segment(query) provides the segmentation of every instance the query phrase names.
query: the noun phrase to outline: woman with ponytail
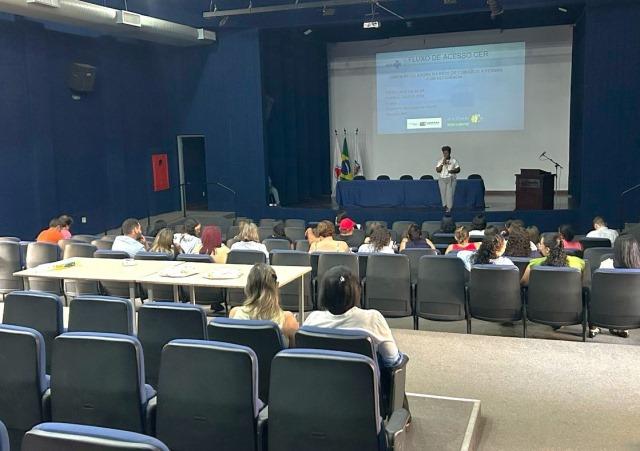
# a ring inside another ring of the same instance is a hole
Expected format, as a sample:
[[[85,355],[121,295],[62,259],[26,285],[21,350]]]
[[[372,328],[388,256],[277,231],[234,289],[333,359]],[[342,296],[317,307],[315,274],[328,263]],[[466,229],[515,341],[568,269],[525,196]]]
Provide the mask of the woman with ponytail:
[[[513,262],[508,258],[503,256],[506,248],[506,243],[503,237],[499,234],[490,234],[485,236],[480,246],[476,252],[468,251],[462,251],[458,252],[457,257],[463,260],[464,263],[467,270],[471,270],[472,265],[479,264],[490,264],[512,266],[516,267]]]

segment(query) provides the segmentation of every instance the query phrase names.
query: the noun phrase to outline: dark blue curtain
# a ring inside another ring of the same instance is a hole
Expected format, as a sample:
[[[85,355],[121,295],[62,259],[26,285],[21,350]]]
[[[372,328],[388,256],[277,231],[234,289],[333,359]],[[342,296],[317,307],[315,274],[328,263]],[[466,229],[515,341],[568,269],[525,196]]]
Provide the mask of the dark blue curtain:
[[[285,205],[295,203],[330,193],[330,144],[328,100],[328,70],[325,43],[293,30],[264,31],[261,35],[261,49],[265,135],[265,151],[268,174],[279,191],[281,203]]]

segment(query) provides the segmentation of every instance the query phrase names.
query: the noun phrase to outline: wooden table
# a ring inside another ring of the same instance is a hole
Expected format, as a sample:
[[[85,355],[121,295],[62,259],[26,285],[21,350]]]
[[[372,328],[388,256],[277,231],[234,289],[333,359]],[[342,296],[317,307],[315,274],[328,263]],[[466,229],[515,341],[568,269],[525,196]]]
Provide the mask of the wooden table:
[[[247,277],[253,265],[242,265],[169,261],[134,260],[135,264],[130,266],[124,264],[125,260],[119,259],[85,258],[78,257],[63,261],[73,261],[76,265],[61,269],[55,269],[51,267],[62,262],[56,262],[17,272],[13,275],[23,277],[25,284],[25,289],[29,289],[28,277],[34,277],[80,281],[107,281],[129,283],[130,298],[135,301],[135,284],[140,283],[173,286],[174,298],[177,302],[179,286],[189,287],[192,302],[195,302],[195,287],[224,288],[245,288]],[[311,267],[291,266],[272,266],[276,273],[279,286],[284,286],[299,278],[301,282],[301,290],[299,303],[300,321],[304,322],[304,275],[311,272]],[[241,275],[232,279],[209,279],[204,276],[215,268],[237,269]],[[168,277],[160,275],[165,269],[182,265],[192,268],[197,273],[186,277]],[[148,300],[153,301],[153,290],[148,288]]]

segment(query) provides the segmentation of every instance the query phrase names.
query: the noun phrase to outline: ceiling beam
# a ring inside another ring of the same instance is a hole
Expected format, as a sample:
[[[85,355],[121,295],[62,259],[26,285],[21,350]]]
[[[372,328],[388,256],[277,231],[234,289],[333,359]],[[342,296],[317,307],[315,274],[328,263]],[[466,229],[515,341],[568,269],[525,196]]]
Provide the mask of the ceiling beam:
[[[356,5],[363,4],[376,5],[383,2],[392,2],[398,0],[329,0],[305,2],[297,0],[294,3],[281,5],[277,5],[256,7],[248,7],[239,9],[219,10],[207,11],[203,12],[203,18],[209,18],[233,16],[266,13],[301,10],[319,8],[330,8],[342,6]]]

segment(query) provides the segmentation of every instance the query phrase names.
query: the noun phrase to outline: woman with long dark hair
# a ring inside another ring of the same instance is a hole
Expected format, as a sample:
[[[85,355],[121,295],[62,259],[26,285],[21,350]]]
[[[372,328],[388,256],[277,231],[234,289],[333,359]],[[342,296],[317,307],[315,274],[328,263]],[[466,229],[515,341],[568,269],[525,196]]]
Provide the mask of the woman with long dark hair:
[[[402,239],[399,248],[400,252],[405,249],[421,249],[428,248],[435,249],[434,245],[428,238],[424,237],[420,228],[417,224],[411,224],[407,231],[407,236]]]
[[[358,249],[358,253],[384,253],[393,254],[394,250],[391,243],[391,234],[385,226],[380,226],[373,230],[369,238],[369,242],[361,245]]]
[[[509,258],[503,256],[506,246],[504,238],[499,234],[493,234],[489,235],[486,235],[477,251],[462,251],[458,252],[457,257],[464,261],[466,269],[470,271],[473,265],[478,264],[490,264],[510,266],[515,266]]]

